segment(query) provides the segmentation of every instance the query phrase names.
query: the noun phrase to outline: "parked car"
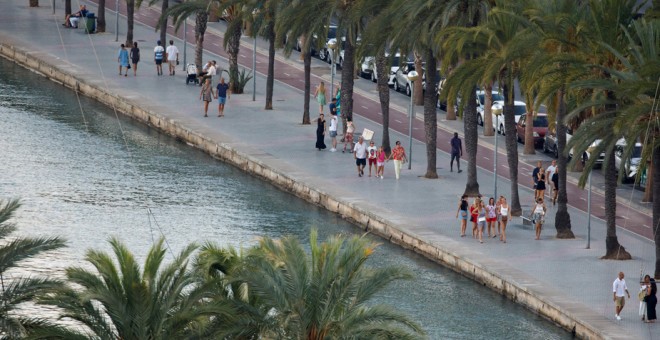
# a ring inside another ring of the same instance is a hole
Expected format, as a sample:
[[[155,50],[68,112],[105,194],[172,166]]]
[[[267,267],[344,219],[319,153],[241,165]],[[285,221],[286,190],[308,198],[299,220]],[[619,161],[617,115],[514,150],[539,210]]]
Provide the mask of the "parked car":
[[[484,111],[485,99],[485,91],[477,90],[476,94],[477,100],[477,111],[478,115],[477,120],[479,125],[483,127],[485,118],[484,115],[485,109]],[[503,101],[504,97],[497,91],[492,91],[492,102],[499,101]]]
[[[395,76],[397,71],[400,67],[401,61],[401,57],[400,53],[396,53],[392,58],[388,52],[384,55],[389,59],[391,57],[390,72],[388,79],[388,85],[393,87]],[[370,61],[372,62],[371,67],[372,72],[371,73],[371,78],[372,82],[377,82],[378,75],[377,70],[375,63],[376,63],[375,57],[371,57],[374,58]]]
[[[642,143],[636,142],[627,160],[623,159],[627,145],[625,139],[620,139],[615,146],[614,155],[615,163],[615,167],[617,171],[625,171],[624,176],[624,180],[629,180],[634,179],[638,172],[641,159],[642,149]]]
[[[393,87],[395,91],[399,92],[404,89],[406,96],[411,96],[412,91],[412,87],[410,82],[407,76],[410,71],[415,71],[415,67],[414,62],[409,61],[398,69],[395,74]],[[418,73],[424,75],[424,69],[420,70],[422,71],[417,70]]]
[[[371,56],[367,56],[362,59],[362,60],[360,64],[360,75],[364,78],[370,79],[374,80],[373,73],[374,75],[375,69],[375,57]]]
[[[556,132],[556,128],[554,128],[545,135],[543,147],[543,152],[548,153],[552,153],[555,158],[558,158],[558,145]],[[572,136],[572,130],[567,128],[566,137],[566,142],[568,142]]]
[[[504,117],[503,114],[504,101],[494,101],[492,107],[493,123],[493,127],[499,134],[505,135]],[[526,113],[526,104],[521,101],[514,101],[514,108],[515,122],[518,122],[522,114]]]
[[[546,113],[537,113],[533,120],[533,136],[534,144],[535,148],[541,147],[544,142],[545,136],[548,130],[548,118]],[[525,143],[525,138],[526,120],[529,113],[521,114],[516,126],[517,134],[517,138],[518,142]]]
[[[438,91],[438,89],[439,85],[443,78],[440,73],[440,69],[436,69],[434,91]],[[426,90],[426,70],[424,70],[422,77],[422,89],[424,93]]]
[[[337,25],[329,25],[328,28],[328,32],[327,36],[320,49],[317,52],[316,47],[319,46],[318,40],[319,38],[317,34],[312,35],[312,41],[311,45],[312,55],[317,55],[319,59],[323,60],[330,63],[329,50],[327,46],[330,39],[336,39],[337,33]],[[300,38],[297,41],[296,49],[301,52],[301,46],[302,42]]]

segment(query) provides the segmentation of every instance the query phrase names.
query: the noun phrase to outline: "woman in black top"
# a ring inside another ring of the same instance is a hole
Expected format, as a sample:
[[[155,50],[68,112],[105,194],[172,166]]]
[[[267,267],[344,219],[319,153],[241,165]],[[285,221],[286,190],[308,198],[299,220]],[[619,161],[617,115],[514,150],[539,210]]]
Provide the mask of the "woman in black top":
[[[316,148],[320,151],[326,148],[326,146],[324,142],[325,128],[325,123],[324,114],[321,113],[318,119],[317,118],[317,123],[316,138],[317,136],[316,144]]]
[[[557,166],[554,173],[552,176],[551,180],[553,184],[553,205],[555,205],[557,200],[558,194],[558,189],[559,191],[558,184],[559,180],[558,179],[558,169]]]
[[[132,64],[134,72],[134,76],[136,76],[137,69],[137,65],[140,59],[140,51],[138,47],[138,43],[134,42],[132,47],[130,51],[130,57]]]
[[[541,167],[540,170],[538,174],[537,173],[538,180],[536,186],[536,192],[535,190],[536,196],[536,200],[537,200],[544,197],[544,193],[546,188],[545,184],[546,182],[545,174],[545,170]]]
[[[656,298],[657,291],[657,287],[656,282],[652,277],[650,280],[650,285],[647,289],[647,295],[645,299],[647,306],[647,318],[645,322],[653,322],[657,319],[656,314],[656,310],[655,310],[657,302],[657,296]]]

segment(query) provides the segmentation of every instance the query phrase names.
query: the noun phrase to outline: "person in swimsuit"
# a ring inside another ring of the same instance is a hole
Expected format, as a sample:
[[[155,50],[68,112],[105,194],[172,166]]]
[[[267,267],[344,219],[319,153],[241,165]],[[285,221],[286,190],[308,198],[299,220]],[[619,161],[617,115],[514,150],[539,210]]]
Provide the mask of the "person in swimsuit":
[[[498,214],[500,217],[500,241],[506,243],[506,229],[508,221],[510,214],[510,209],[504,196],[500,196],[500,202],[498,208]]]
[[[468,216],[468,206],[467,197],[468,196],[464,195],[460,198],[456,215],[456,218],[460,218],[460,228],[461,232],[460,236],[465,237],[466,228]]]
[[[530,216],[533,220],[534,225],[535,223],[536,240],[540,240],[540,236],[545,217],[545,212],[546,214],[547,209],[543,201],[543,197],[538,198],[532,211],[532,215]]]

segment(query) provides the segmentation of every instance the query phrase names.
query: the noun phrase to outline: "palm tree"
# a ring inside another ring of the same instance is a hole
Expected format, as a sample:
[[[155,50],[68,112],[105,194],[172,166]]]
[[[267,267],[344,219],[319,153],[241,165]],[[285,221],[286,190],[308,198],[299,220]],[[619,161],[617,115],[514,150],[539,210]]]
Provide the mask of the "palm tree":
[[[133,44],[134,21],[134,13],[136,5],[136,0],[125,0],[127,7],[127,30],[125,46],[132,46]],[[138,0],[140,4],[142,0]]]
[[[279,240],[264,238],[246,259],[244,268],[233,274],[233,281],[246,284],[251,294],[259,298],[280,326],[280,332],[288,338],[304,339],[355,338],[418,339],[424,334],[419,325],[388,306],[373,303],[371,299],[393,281],[410,278],[411,274],[403,268],[392,267],[380,268],[369,268],[364,265],[373,252],[375,245],[361,236],[348,239],[338,235],[318,245],[316,231],[311,232],[311,255],[307,254],[304,247],[293,237],[285,237]]]
[[[159,22],[159,26],[162,27],[164,23],[166,25],[168,17],[172,17],[175,25],[175,31],[177,31],[183,23],[184,25],[187,18],[193,15],[195,16],[195,63],[197,67],[201,69],[203,62],[202,60],[204,48],[204,38],[208,20],[208,13],[212,3],[210,0],[197,0],[193,1],[186,1],[175,5],[169,8],[166,12],[162,12]]]
[[[106,31],[105,7],[105,0],[100,0],[98,1],[97,20],[97,24],[96,31],[97,33],[101,33]]]
[[[160,37],[159,39],[165,46],[167,41],[167,19],[163,20],[159,20],[156,26],[156,30],[160,32]],[[169,0],[161,0],[161,15],[167,13],[169,5]],[[148,6],[152,6],[159,0],[149,0]],[[138,8],[140,7],[140,3],[137,4]],[[106,0],[101,0],[104,1]]]
[[[18,278],[6,279],[6,273],[16,268],[22,260],[29,259],[48,251],[65,247],[65,241],[58,237],[46,238],[27,238],[19,237],[10,240],[6,238],[18,228],[12,223],[8,222],[20,206],[19,200],[11,200],[0,206],[0,240],[2,244],[0,248],[0,334],[4,337],[17,339],[24,337],[43,321],[38,318],[20,316],[16,312],[23,303],[31,301],[40,296],[59,287],[62,283],[56,280],[40,278]]]
[[[231,314],[227,306],[209,301],[212,294],[212,286],[207,283],[200,283],[194,274],[188,267],[189,257],[197,248],[194,244],[188,245],[167,265],[163,264],[166,253],[163,238],[154,244],[149,251],[141,269],[134,256],[118,239],[112,238],[109,242],[113,250],[114,260],[110,254],[95,250],[89,250],[84,258],[96,271],[90,271],[81,267],[71,267],[66,270],[67,280],[77,288],[62,287],[56,294],[42,300],[41,302],[57,306],[62,310],[62,318],[73,320],[85,326],[87,330],[82,333],[77,329],[70,329],[68,334],[55,337],[44,334],[43,338],[60,338],[67,339],[71,336],[104,339],[181,339],[205,332],[209,317],[224,317]]]

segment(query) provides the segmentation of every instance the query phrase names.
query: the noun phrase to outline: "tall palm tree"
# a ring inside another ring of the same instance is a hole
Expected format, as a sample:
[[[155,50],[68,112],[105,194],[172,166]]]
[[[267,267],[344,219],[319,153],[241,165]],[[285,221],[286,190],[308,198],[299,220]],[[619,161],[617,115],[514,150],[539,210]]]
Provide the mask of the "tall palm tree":
[[[99,33],[106,32],[106,28],[105,9],[105,0],[99,0],[98,2],[97,17],[97,23],[96,32]]]
[[[7,239],[17,228],[14,224],[9,222],[20,206],[19,200],[9,200],[0,207],[0,255],[0,336],[14,339],[23,338],[42,322],[41,319],[22,316],[16,312],[23,303],[32,301],[37,297],[58,288],[62,283],[57,280],[38,278],[15,278],[7,279],[6,273],[18,267],[22,260],[33,258],[45,252],[65,247],[65,241],[57,237],[47,238],[41,237],[37,238],[27,237],[22,237]]]
[[[212,296],[212,286],[207,283],[200,283],[188,266],[189,258],[197,247],[193,244],[186,247],[167,265],[163,263],[166,253],[162,238],[150,248],[141,269],[134,256],[118,239],[112,238],[109,242],[115,256],[96,250],[89,250],[84,258],[95,270],[93,271],[80,267],[71,267],[66,270],[67,280],[77,288],[64,287],[54,295],[42,300],[41,302],[58,306],[62,311],[62,318],[72,319],[85,326],[87,330],[81,333],[78,329],[70,329],[68,334],[62,334],[59,338],[67,339],[71,336],[105,339],[181,339],[204,333],[210,317],[224,317],[231,314],[230,310],[224,305],[211,302],[207,300]],[[45,334],[43,338],[54,338]]]
[[[361,237],[345,238],[337,235],[320,244],[314,230],[311,235],[311,254],[307,254],[304,247],[294,237],[285,237],[279,240],[264,238],[246,260],[244,268],[233,275],[233,280],[245,283],[252,294],[260,298],[262,302],[271,311],[270,316],[276,319],[286,337],[300,339],[354,338],[419,339],[423,333],[419,325],[388,306],[373,303],[371,299],[393,281],[412,277],[405,269],[396,267],[370,268],[365,265],[376,245]]]
[[[136,0],[130,0],[125,0],[127,8],[127,30],[125,46],[133,46],[134,24],[134,14],[136,6]],[[140,4],[142,0],[137,0]]]
[[[162,12],[159,22],[159,26],[161,27],[166,24],[169,17],[173,17],[175,28],[177,32],[181,25],[185,25],[186,18],[195,15],[195,64],[200,70],[203,64],[204,38],[208,20],[208,14],[212,4],[211,0],[195,0],[193,1],[185,1],[168,8],[166,12]]]

